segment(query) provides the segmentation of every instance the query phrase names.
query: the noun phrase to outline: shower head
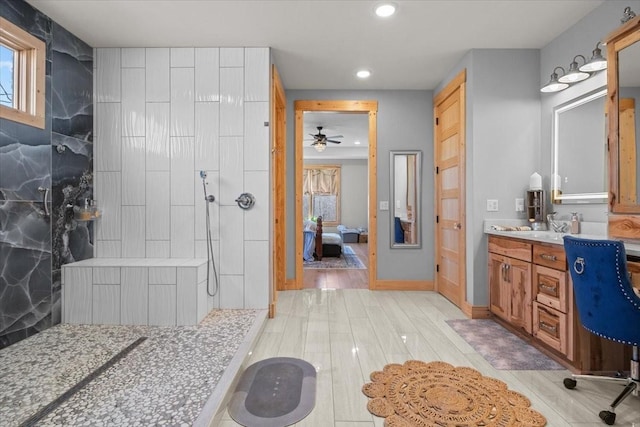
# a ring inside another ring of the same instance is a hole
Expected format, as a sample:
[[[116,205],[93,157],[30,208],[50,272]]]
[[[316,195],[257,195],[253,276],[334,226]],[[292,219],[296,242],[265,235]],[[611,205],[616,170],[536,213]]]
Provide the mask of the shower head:
[[[206,171],[202,170],[200,172],[200,177],[201,179],[205,179],[207,178],[207,174]]]

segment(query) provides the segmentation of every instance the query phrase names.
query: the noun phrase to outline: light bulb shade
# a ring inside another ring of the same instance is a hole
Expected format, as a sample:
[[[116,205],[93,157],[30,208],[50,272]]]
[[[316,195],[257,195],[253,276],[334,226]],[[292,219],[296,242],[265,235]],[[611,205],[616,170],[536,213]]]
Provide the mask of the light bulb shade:
[[[564,69],[561,67],[556,67],[551,75],[550,80],[547,84],[540,89],[540,91],[545,93],[556,92],[566,89],[570,85],[566,83],[562,83],[558,81],[558,75],[555,70],[561,69],[564,74]]]
[[[607,60],[602,56],[602,52],[599,47],[600,43],[598,42],[595,49],[593,51],[591,59],[579,68],[580,71],[587,72],[593,72],[602,70],[607,68]]]
[[[581,55],[576,55],[570,65],[567,73],[560,77],[558,80],[561,83],[573,83],[585,80],[590,77],[589,73],[582,71],[578,68],[578,64],[576,60],[577,58],[581,57],[585,63],[586,59]]]
[[[314,146],[316,151],[319,152],[323,152],[326,148],[326,143],[322,142],[317,142]]]

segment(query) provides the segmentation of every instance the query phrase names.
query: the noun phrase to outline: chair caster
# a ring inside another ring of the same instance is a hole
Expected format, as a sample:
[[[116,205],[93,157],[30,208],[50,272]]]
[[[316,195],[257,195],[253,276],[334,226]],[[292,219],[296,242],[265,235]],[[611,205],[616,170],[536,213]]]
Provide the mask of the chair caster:
[[[577,383],[577,382],[575,379],[571,378],[565,378],[563,381],[565,388],[569,389],[573,389],[576,387]]]
[[[616,415],[616,414],[610,411],[602,411],[599,413],[599,417],[608,425],[612,425],[615,423]]]

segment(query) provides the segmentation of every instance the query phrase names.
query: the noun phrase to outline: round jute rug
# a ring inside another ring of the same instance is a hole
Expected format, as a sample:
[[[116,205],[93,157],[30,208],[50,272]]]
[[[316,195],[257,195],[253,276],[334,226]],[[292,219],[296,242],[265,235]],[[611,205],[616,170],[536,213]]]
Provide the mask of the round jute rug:
[[[507,384],[499,380],[484,376],[476,370],[468,367],[456,367],[444,362],[426,362],[411,360],[402,364],[390,364],[385,366],[382,371],[375,371],[370,375],[372,382],[365,384],[361,391],[370,398],[367,407],[372,414],[385,418],[385,427],[457,426],[514,426],[541,427],[546,425],[545,417],[531,408],[529,399],[520,393],[508,389]]]

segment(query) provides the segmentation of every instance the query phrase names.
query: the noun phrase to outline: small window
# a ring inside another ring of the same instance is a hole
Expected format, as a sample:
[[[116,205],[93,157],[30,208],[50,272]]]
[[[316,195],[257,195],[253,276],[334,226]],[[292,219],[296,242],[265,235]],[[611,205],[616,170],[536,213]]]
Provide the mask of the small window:
[[[305,219],[310,218],[315,218],[322,216],[324,225],[331,226],[337,226],[340,222],[340,175],[341,169],[339,165],[331,165],[327,166],[319,165],[315,166],[304,166],[303,187],[303,215]]]
[[[5,119],[44,129],[45,125],[45,43],[22,29],[3,18],[0,18],[0,117]]]

